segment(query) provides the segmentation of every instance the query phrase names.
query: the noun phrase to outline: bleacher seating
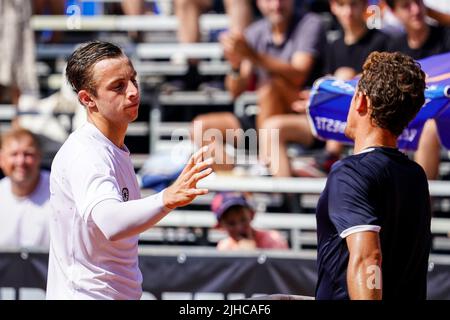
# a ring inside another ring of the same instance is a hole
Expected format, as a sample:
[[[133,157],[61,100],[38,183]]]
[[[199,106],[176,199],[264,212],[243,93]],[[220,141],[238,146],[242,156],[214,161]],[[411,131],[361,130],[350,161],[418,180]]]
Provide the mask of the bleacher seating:
[[[79,42],[100,38],[105,40],[118,39],[125,51],[132,59],[140,78],[143,97],[139,120],[129,126],[126,142],[132,152],[132,160],[137,172],[151,153],[169,149],[174,145],[170,138],[174,131],[187,130],[190,122],[196,114],[216,110],[234,111],[238,115],[242,115],[249,107],[254,112],[256,97],[254,92],[248,92],[233,102],[229,94],[222,90],[189,92],[179,91],[168,93],[160,91],[161,86],[169,79],[183,76],[187,70],[186,58],[200,58],[199,73],[206,77],[223,78],[230,68],[223,57],[223,52],[218,42],[207,42],[185,45],[176,44],[175,35],[178,23],[174,16],[160,15],[149,15],[136,17],[98,15],[94,16],[81,16],[76,25],[68,24],[68,16],[33,16],[32,27],[37,31],[66,31],[63,43],[48,44],[38,43],[36,53],[42,95],[46,96],[60,89],[65,59],[70,55]],[[201,185],[213,191],[230,190],[255,192],[263,205],[255,220],[255,227],[279,229],[288,237],[292,248],[296,250],[303,250],[315,246],[315,219],[312,213],[325,183],[325,179],[290,179],[221,177],[214,180],[205,181]],[[220,230],[214,229],[214,217],[209,210],[211,195],[196,199],[192,206],[176,211],[161,221],[158,227],[145,232],[140,239],[145,243],[197,244],[212,246],[224,235]],[[288,192],[301,194],[302,208],[309,212],[293,214],[266,212],[270,205],[279,200],[278,194]],[[434,204],[450,217],[450,182],[434,181],[429,184],[432,195],[438,201]],[[201,17],[200,23],[203,39],[209,39],[210,33],[228,28],[228,18],[222,14],[206,14]],[[450,232],[450,219],[434,218],[432,229],[437,236],[435,243],[436,247],[450,249],[450,243],[447,237]],[[0,132],[9,128],[11,119],[16,115],[16,108],[12,106],[0,106]],[[126,32],[135,30],[144,31],[150,39],[159,39],[159,42],[132,43],[127,37]],[[448,175],[450,168],[448,161],[441,164],[441,175]],[[118,2],[117,0],[101,0],[105,3]],[[171,1],[164,0],[165,6],[170,7]],[[323,15],[325,21],[330,22],[330,16]],[[144,196],[152,190],[143,190]],[[336,34],[329,32],[329,39]]]

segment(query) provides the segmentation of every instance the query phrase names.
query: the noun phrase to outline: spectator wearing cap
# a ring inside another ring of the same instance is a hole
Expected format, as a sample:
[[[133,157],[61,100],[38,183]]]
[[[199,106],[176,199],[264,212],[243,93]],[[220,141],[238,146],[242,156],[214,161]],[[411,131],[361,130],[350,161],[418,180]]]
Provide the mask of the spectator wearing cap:
[[[266,249],[289,249],[287,242],[279,232],[274,230],[258,230],[252,227],[251,223],[255,214],[254,210],[247,200],[244,195],[234,192],[217,193],[212,202],[211,208],[216,216],[219,226],[227,232],[228,237],[219,241],[217,245],[217,250],[231,250]]]

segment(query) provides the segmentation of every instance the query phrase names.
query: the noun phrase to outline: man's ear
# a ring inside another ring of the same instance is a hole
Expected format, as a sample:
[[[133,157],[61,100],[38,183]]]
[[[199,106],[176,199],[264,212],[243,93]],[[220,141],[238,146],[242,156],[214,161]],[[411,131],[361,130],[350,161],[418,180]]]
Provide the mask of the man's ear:
[[[87,108],[92,108],[96,107],[96,103],[95,102],[92,98],[90,93],[86,90],[80,90],[78,93],[78,98],[81,103]]]
[[[368,109],[368,101],[367,97],[363,92],[359,91],[358,90],[355,101],[356,111],[361,114],[363,114],[367,113]]]

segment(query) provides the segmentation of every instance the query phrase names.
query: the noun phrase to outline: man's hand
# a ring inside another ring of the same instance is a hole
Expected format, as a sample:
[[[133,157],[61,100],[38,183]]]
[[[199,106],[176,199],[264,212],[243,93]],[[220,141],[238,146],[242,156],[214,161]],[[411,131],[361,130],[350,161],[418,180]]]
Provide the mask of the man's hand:
[[[210,175],[214,171],[210,167],[213,163],[212,157],[204,161],[205,155],[209,148],[209,146],[205,146],[195,153],[190,159],[180,175],[174,183],[164,191],[163,198],[164,206],[169,209],[176,209],[174,208],[185,206],[191,203],[197,196],[208,194],[208,189],[197,189],[197,183],[204,178]]]
[[[253,49],[248,43],[242,33],[225,33],[220,37],[220,41],[223,47],[225,55],[233,58],[234,62],[238,60],[242,61],[243,59],[247,59],[251,60],[255,57],[256,53]]]
[[[292,103],[291,107],[294,112],[301,113],[306,113],[307,105],[309,100],[310,94],[310,90],[302,90],[299,94],[299,99]]]
[[[243,58],[235,52],[233,42],[230,33],[226,32],[224,32],[219,36],[219,40],[223,48],[224,52],[224,56],[226,59],[230,64],[233,69],[239,69],[240,66],[242,62]]]

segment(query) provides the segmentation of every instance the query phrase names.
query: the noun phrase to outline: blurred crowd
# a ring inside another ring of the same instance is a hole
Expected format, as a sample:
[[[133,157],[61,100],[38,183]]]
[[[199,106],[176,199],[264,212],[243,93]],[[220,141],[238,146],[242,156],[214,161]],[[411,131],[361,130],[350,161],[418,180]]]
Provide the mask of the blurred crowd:
[[[310,89],[315,80],[328,74],[342,80],[350,80],[360,73],[365,60],[372,51],[398,51],[419,59],[450,51],[450,2],[437,0],[173,0],[172,11],[179,21],[177,36],[179,43],[197,43],[202,41],[199,21],[202,14],[210,12],[227,14],[229,18],[229,27],[216,38],[223,48],[224,58],[231,68],[220,85],[236,99],[247,91],[256,91],[258,111],[255,115],[238,116],[231,112],[216,112],[201,114],[192,121],[192,133],[199,127],[203,139],[195,140],[201,145],[212,143],[202,135],[209,129],[219,130],[224,138],[228,129],[236,130],[236,135],[231,147],[246,146],[244,132],[250,129],[267,132],[279,130],[276,142],[271,135],[259,135],[258,148],[258,166],[265,175],[276,177],[305,176],[326,176],[332,165],[347,153],[346,146],[336,141],[323,141],[314,136],[306,112]],[[0,167],[5,177],[0,182],[0,246],[48,246],[48,230],[47,223],[50,218],[48,172],[41,170],[42,149],[41,142],[34,133],[22,128],[18,121],[13,121],[11,130],[2,135],[0,149]],[[0,41],[2,45],[0,64],[0,103],[16,105],[20,111],[28,111],[34,102],[43,98],[39,89],[35,58],[36,44],[64,43],[64,32],[34,32],[30,22],[33,15],[64,15],[69,4],[73,2],[60,0],[1,0],[0,5]],[[214,200],[212,210],[216,215],[218,223],[230,236],[218,244],[219,249],[252,248],[288,248],[287,241],[274,231],[263,232],[252,228],[250,224],[255,213],[241,195],[225,194]],[[412,156],[424,169],[429,180],[438,179],[442,148],[436,124],[432,119],[426,123],[417,151]],[[148,19],[162,11],[157,1],[129,0],[103,6],[103,14],[148,15]],[[199,72],[199,59],[187,59],[188,69],[183,81],[172,84],[179,90],[199,91],[205,81]],[[289,156],[288,147],[293,143],[314,154],[314,160],[307,169],[296,171]],[[214,139],[216,156],[229,157],[229,141]],[[142,31],[128,32],[130,43],[140,43],[146,41]],[[233,166],[217,162],[216,171],[233,170]],[[251,243],[238,243],[238,238],[251,238]],[[278,157],[273,157],[275,145]],[[249,236],[238,236],[244,232]]]

